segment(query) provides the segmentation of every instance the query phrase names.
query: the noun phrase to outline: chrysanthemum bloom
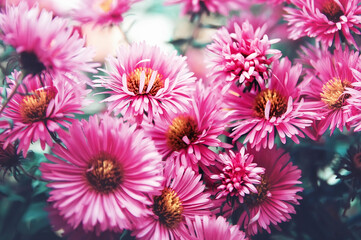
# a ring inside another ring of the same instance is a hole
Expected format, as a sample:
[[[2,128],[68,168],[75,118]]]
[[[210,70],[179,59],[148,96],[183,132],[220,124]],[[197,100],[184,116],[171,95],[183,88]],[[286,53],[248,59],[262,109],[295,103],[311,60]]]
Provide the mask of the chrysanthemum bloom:
[[[53,17],[52,13],[41,9],[36,5],[30,9],[25,2],[21,2],[18,6],[7,6],[6,11],[0,14],[0,31],[1,29],[0,39],[6,44],[10,45],[15,48],[19,58],[20,67],[25,74],[40,75],[47,73],[53,76],[59,73],[84,71],[89,72],[96,72],[93,67],[98,66],[91,62],[94,52],[84,47],[84,39],[79,38],[79,34],[70,27],[67,21],[58,17]]]
[[[219,191],[216,197],[216,199],[223,197],[237,197],[240,203],[243,203],[244,198],[246,194],[257,193],[257,188],[256,190],[255,184],[261,184],[261,174],[264,174],[264,168],[258,167],[256,163],[253,163],[253,156],[245,152],[245,148],[243,146],[238,154],[230,150],[227,155],[227,153],[220,154],[218,159],[221,164],[221,174],[212,175],[211,178],[217,180],[216,184]]]
[[[148,206],[153,212],[149,215],[142,218],[135,224],[135,228],[133,234],[139,239],[149,240],[178,239],[182,236],[186,236],[188,231],[186,225],[188,219],[194,219],[195,215],[210,215],[209,211],[211,204],[209,197],[209,194],[204,193],[205,186],[200,182],[201,176],[197,174],[189,168],[179,167],[172,168],[168,166],[165,170],[165,180],[163,183],[163,189],[160,194],[152,198],[152,203]]]
[[[303,92],[306,96],[306,101],[311,104],[312,104],[317,114],[325,117],[317,123],[318,127],[318,134],[322,135],[327,129],[331,129],[331,135],[337,127],[341,132],[345,126],[348,130],[350,126],[350,122],[347,122],[351,116],[350,109],[351,105],[348,100],[351,95],[347,92],[347,88],[353,88],[353,84],[356,84],[357,80],[354,76],[353,72],[357,71],[361,71],[361,57],[358,52],[350,51],[346,46],[345,50],[340,49],[336,49],[333,54],[326,50],[317,50],[316,48],[304,49],[304,53],[301,55],[301,59],[309,59],[310,55],[314,57],[309,62],[312,68],[308,70],[305,78],[309,78],[310,80],[303,90]],[[310,54],[310,52],[317,52],[317,54]]]
[[[254,155],[254,161],[259,166],[265,168],[265,172],[262,176],[262,179],[260,184],[256,186],[258,192],[257,194],[253,193],[246,195],[244,203],[247,209],[241,214],[238,224],[242,225],[245,227],[247,234],[254,235],[263,229],[270,233],[270,226],[271,224],[276,226],[279,223],[287,221],[291,219],[291,214],[295,213],[294,205],[298,205],[299,204],[298,200],[303,198],[296,193],[302,192],[303,188],[295,185],[303,183],[299,181],[301,174],[301,170],[300,170],[290,162],[290,156],[281,149],[277,149],[275,147],[271,149],[263,149],[258,152],[253,149],[249,149],[249,153]]]
[[[97,86],[109,89],[105,93],[112,95],[103,101],[110,102],[108,110],[110,111],[114,110],[116,114],[122,113],[125,119],[141,124],[145,114],[150,122],[157,116],[166,117],[172,112],[176,113],[185,108],[189,103],[190,95],[194,88],[194,83],[195,79],[189,71],[184,58],[176,55],[176,52],[169,54],[162,52],[158,47],[148,45],[143,42],[133,44],[130,46],[120,46],[117,53],[117,58],[112,57],[108,58],[107,63],[109,67],[106,73],[110,76],[100,76],[100,79],[96,80]]]
[[[267,35],[265,35],[266,26],[261,27],[254,30],[253,26],[247,21],[241,23],[237,23],[237,19],[233,19],[228,23],[228,27],[223,27],[217,31],[213,38],[213,43],[208,46],[207,50],[209,57],[209,64],[208,66],[210,70],[209,75],[210,76],[223,85],[226,83],[232,82],[241,84],[245,81],[249,83],[256,81],[260,84],[269,77],[269,70],[270,64],[281,56],[281,52],[275,49],[271,49],[271,44],[278,42],[278,39],[269,40]]]
[[[189,14],[207,12],[218,13],[224,15],[228,15],[228,13],[232,10],[237,10],[242,9],[245,5],[246,7],[246,1],[242,0],[166,0],[165,4],[167,5],[178,4],[184,4],[184,6],[182,10],[182,14]]]
[[[348,43],[353,44],[357,49],[358,47],[351,33],[360,34],[359,30],[361,26],[361,7],[358,0],[291,0],[292,3],[296,5],[296,8],[285,7],[286,14],[284,16],[285,20],[288,21],[289,29],[289,37],[292,39],[298,39],[301,37],[306,36],[314,38],[328,46],[331,46],[334,40],[336,47],[339,47],[341,42],[341,35],[345,38]]]
[[[139,218],[151,212],[145,208],[145,204],[151,204],[150,200],[145,197],[145,193],[151,195],[159,192],[163,178],[162,173],[161,157],[155,148],[151,140],[144,135],[143,131],[136,129],[136,125],[130,126],[119,119],[112,118],[105,115],[101,117],[91,116],[88,122],[84,120],[73,123],[68,134],[62,133],[60,137],[64,144],[65,148],[56,144],[53,149],[54,155],[46,155],[52,163],[42,163],[40,167],[43,179],[53,181],[47,185],[52,189],[49,200],[68,224],[76,229],[81,223],[85,232],[119,231],[123,229],[129,229],[134,218]]]
[[[145,126],[147,131],[154,141],[158,150],[168,162],[175,161],[177,165],[190,166],[193,170],[198,171],[198,163],[206,166],[213,164],[217,155],[208,147],[227,147],[228,145],[223,143],[218,138],[224,131],[227,124],[226,119],[226,114],[221,107],[221,96],[214,89],[203,87],[201,82],[199,82],[195,93],[191,102],[186,110],[177,114],[172,114],[172,117],[163,121],[159,118],[155,119],[155,125]]]
[[[195,218],[192,222],[190,219],[187,219],[187,225],[189,229],[190,235],[181,239],[192,240],[196,240],[200,239],[205,240],[218,240],[222,239],[233,240],[247,240],[245,233],[239,230],[237,225],[231,226],[226,220],[226,219],[221,216],[217,217],[213,216],[202,215],[204,216],[195,216]]]
[[[72,13],[73,18],[83,23],[93,23],[99,25],[104,25],[117,24],[123,21],[123,14],[129,10],[132,4],[140,0],[80,0],[73,14]]]
[[[64,80],[64,76],[58,75],[54,80],[47,75],[40,80],[38,76],[31,77],[29,76],[24,79],[22,84],[17,91],[4,110],[3,116],[9,119],[13,122],[13,126],[7,128],[3,134],[6,138],[4,143],[7,144],[19,140],[18,153],[22,150],[25,157],[30,144],[35,141],[39,140],[43,149],[45,149],[46,144],[52,147],[53,143],[52,135],[62,130],[63,127],[68,128],[74,120],[74,114],[81,113],[82,103],[85,96],[89,91],[75,86],[69,82]],[[11,75],[13,79],[7,78],[11,88],[7,91],[10,93],[16,88],[15,84],[21,76],[21,72],[15,72]]]
[[[4,145],[4,141],[0,141],[0,173],[2,170],[3,174],[3,177],[9,172],[14,175],[15,178],[19,173],[18,165],[19,166],[20,166],[22,158],[23,157],[19,154],[17,152],[16,144],[8,144],[5,148]]]
[[[361,57],[357,58],[360,62],[355,66],[357,68],[351,68],[355,81],[350,85],[352,86],[348,86],[345,88],[344,95],[349,98],[347,98],[347,106],[348,108],[344,111],[348,113],[350,117],[347,120],[347,125],[350,124],[352,128],[353,126],[355,132],[361,131],[361,70],[360,63]]]
[[[233,129],[230,135],[233,139],[233,142],[237,141],[241,136],[246,135],[244,143],[250,142],[252,148],[271,148],[274,146],[275,136],[279,136],[282,143],[285,143],[287,137],[298,143],[298,137],[304,137],[302,130],[311,125],[317,113],[309,111],[300,95],[301,86],[297,85],[303,67],[299,64],[292,66],[290,62],[286,57],[279,62],[275,60],[272,71],[272,77],[270,78],[268,88],[263,84],[260,85],[260,91],[256,91],[244,92],[241,88],[233,86],[225,97],[225,105],[231,112],[229,117],[230,125]]]

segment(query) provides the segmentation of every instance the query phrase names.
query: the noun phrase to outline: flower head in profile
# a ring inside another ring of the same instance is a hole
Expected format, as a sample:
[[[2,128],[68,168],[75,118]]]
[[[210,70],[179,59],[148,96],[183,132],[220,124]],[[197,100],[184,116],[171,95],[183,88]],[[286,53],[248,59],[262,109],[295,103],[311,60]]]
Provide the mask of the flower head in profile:
[[[30,144],[39,140],[44,150],[46,144],[52,147],[53,143],[52,134],[55,134],[62,130],[63,127],[68,128],[74,120],[74,114],[81,113],[82,103],[85,96],[89,91],[74,85],[67,81],[61,74],[53,79],[47,74],[45,78],[26,76],[22,83],[15,94],[6,107],[3,112],[3,117],[9,119],[13,122],[13,126],[9,126],[2,134],[5,139],[5,145],[19,140],[18,153],[22,150],[25,157]],[[8,90],[9,94],[16,89],[16,85],[20,80],[22,72],[13,72],[12,77],[7,79],[10,86]]]
[[[190,100],[190,95],[194,90],[194,80],[193,73],[189,72],[186,62],[184,57],[177,56],[175,52],[169,54],[162,52],[159,47],[147,45],[143,42],[133,44],[129,46],[124,45],[119,47],[117,57],[110,57],[108,60],[109,69],[105,72],[109,75],[100,77],[96,82],[98,87],[103,87],[107,89],[106,93],[112,95],[103,101],[109,102],[109,110],[113,111],[117,114],[121,113],[125,119],[141,124],[146,117],[150,122],[156,117],[166,118],[172,113],[177,113],[184,109]]]
[[[357,49],[358,47],[351,33],[360,34],[361,21],[361,7],[358,0],[353,0],[290,0],[297,8],[289,7],[285,7],[286,14],[283,16],[288,23],[289,27],[289,37],[292,39],[298,39],[301,37],[306,36],[314,38],[327,46],[331,46],[334,41],[337,48],[340,46],[342,37],[350,44],[353,44]]]
[[[16,143],[12,144],[13,143],[7,144],[6,148],[4,145],[4,141],[0,141],[0,172],[4,173],[3,174],[3,178],[8,172],[11,173],[16,179],[16,176],[20,173],[18,167],[20,165],[23,158],[22,157],[17,151],[17,145]]]
[[[275,43],[280,39],[269,40],[267,35],[265,34],[266,28],[266,24],[256,29],[247,21],[243,22],[233,19],[229,22],[227,27],[223,27],[217,31],[213,38],[213,43],[208,46],[210,76],[223,85],[227,83],[234,83],[241,84],[245,82],[249,84],[255,81],[260,84],[269,78],[269,69],[272,62],[281,56],[281,52],[275,49],[271,49],[271,44]]]
[[[77,20],[83,23],[92,23],[100,25],[104,25],[117,24],[123,21],[123,14],[129,10],[132,4],[140,0],[80,0],[72,15]]]
[[[151,140],[145,136],[142,130],[137,130],[135,125],[131,126],[120,119],[116,119],[105,115],[101,117],[91,116],[88,122],[84,120],[73,123],[68,133],[63,133],[60,137],[65,147],[56,144],[52,150],[55,156],[51,155],[45,155],[53,163],[42,163],[40,169],[44,180],[52,181],[47,185],[51,188],[49,200],[68,224],[75,229],[81,224],[84,231],[103,232],[107,230],[112,231],[119,231],[123,229],[129,229],[134,219],[142,217],[148,213],[145,204],[152,203],[145,197],[145,193],[151,196],[159,191],[163,179],[162,172],[161,157],[156,150]]]
[[[233,129],[230,135],[234,142],[245,135],[244,143],[250,142],[252,148],[256,147],[258,149],[267,147],[271,149],[274,145],[275,137],[278,136],[283,144],[286,142],[286,138],[290,138],[297,143],[299,142],[298,137],[304,137],[302,130],[311,125],[316,113],[309,111],[310,107],[306,105],[300,95],[302,86],[297,84],[302,71],[302,66],[298,64],[292,67],[290,62],[286,57],[280,61],[275,61],[272,70],[272,76],[269,80],[268,86],[261,84],[260,91],[252,90],[246,93],[240,87],[231,87],[225,98],[225,106],[231,111],[229,117],[230,125]]]
[[[193,170],[198,171],[198,163],[207,166],[213,164],[217,155],[208,147],[227,147],[227,144],[223,144],[218,137],[223,133],[226,126],[226,114],[222,109],[220,96],[214,89],[205,87],[199,82],[195,93],[192,97],[192,101],[185,111],[176,114],[172,114],[170,119],[163,121],[159,118],[155,119],[155,125],[145,126],[147,131],[154,141],[156,146],[159,151],[167,161],[175,161],[177,165],[188,166],[193,168]]]
[[[94,53],[85,47],[84,39],[79,38],[79,34],[70,27],[68,21],[59,17],[53,17],[52,13],[45,10],[40,10],[37,5],[31,8],[24,2],[20,2],[18,6],[7,5],[5,12],[0,14],[0,29],[1,31],[0,38],[4,43],[12,46],[16,51],[18,55],[20,67],[25,74],[38,75],[42,75],[48,73],[52,76],[66,72],[80,72],[78,71],[94,72],[95,63],[91,63]]]
[[[151,214],[139,220],[139,222],[135,224],[135,228],[133,233],[137,239],[143,240],[172,239],[178,239],[183,236],[187,236],[188,231],[186,226],[188,219],[193,219],[197,215],[208,215],[210,207],[212,206],[209,198],[209,194],[204,193],[205,187],[200,180],[202,175],[197,174],[189,168],[168,166],[165,169],[163,186],[163,190],[157,195],[151,198],[152,203],[147,207],[152,210]]]
[[[192,222],[190,219],[187,219],[187,225],[189,228],[190,236],[186,239],[193,240],[201,239],[204,240],[217,240],[221,239],[234,240],[247,240],[245,233],[239,230],[237,225],[231,226],[226,220],[226,219],[221,216],[217,217],[213,216],[204,215],[202,216],[195,216],[195,218]]]
[[[261,183],[256,185],[257,193],[251,193],[245,197],[244,202],[247,210],[242,213],[238,222],[238,224],[243,225],[248,235],[254,235],[263,229],[270,233],[270,225],[276,225],[279,223],[287,221],[291,219],[291,214],[296,214],[294,206],[299,204],[298,200],[303,198],[297,194],[303,190],[303,188],[296,185],[301,183],[299,180],[301,176],[301,170],[299,169],[290,162],[290,156],[281,149],[277,149],[275,147],[271,149],[263,149],[258,152],[253,149],[249,149],[249,153],[254,156],[254,161],[259,166],[264,168],[265,172],[262,176]]]
[[[216,198],[226,197],[228,198],[233,196],[237,197],[240,203],[244,203],[243,202],[245,195],[250,193],[257,194],[257,190],[255,185],[261,183],[261,175],[264,174],[264,168],[258,167],[256,163],[253,163],[253,156],[248,153],[245,153],[245,149],[243,146],[239,152],[235,153],[231,150],[227,153],[220,154],[219,157],[220,166],[221,170],[219,174],[216,174],[210,177],[218,181],[214,184],[216,184],[219,191]]]

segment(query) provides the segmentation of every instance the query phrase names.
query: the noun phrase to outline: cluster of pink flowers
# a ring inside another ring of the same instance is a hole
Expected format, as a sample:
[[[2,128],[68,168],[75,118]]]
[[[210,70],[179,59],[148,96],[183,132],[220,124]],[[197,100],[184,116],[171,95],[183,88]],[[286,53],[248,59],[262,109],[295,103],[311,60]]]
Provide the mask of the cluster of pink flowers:
[[[64,236],[70,239],[115,239],[127,230],[138,239],[247,239],[263,230],[271,234],[271,227],[290,220],[302,198],[301,170],[290,161],[291,157],[281,146],[290,139],[296,144],[306,137],[316,140],[328,130],[332,136],[335,129],[361,131],[361,58],[354,35],[360,34],[361,20],[361,7],[356,0],[275,0],[266,2],[271,6],[284,5],[284,19],[288,24],[290,40],[305,37],[315,38],[316,45],[304,45],[294,62],[273,47],[281,39],[269,39],[268,34],[271,27],[266,24],[254,25],[252,19],[245,21],[235,17],[215,32],[211,42],[206,48],[207,79],[197,79],[189,69],[185,58],[176,52],[167,52],[146,42],[119,45],[116,56],[109,56],[101,69],[92,59],[95,53],[87,47],[76,26],[62,16],[55,16],[47,10],[22,2],[17,5],[7,5],[0,15],[0,40],[14,48],[16,70],[6,77],[2,90],[0,150],[0,166],[6,166],[6,158],[11,155],[26,157],[32,143],[39,141],[42,149],[51,148],[45,155],[48,161],[40,164],[41,177],[50,189],[47,211],[54,230],[62,230]],[[100,1],[85,1],[69,15],[80,24],[112,25],[121,22],[125,13],[136,0]],[[191,1],[167,0],[167,4],[185,2],[184,14],[218,13],[226,15],[229,11],[249,7],[250,3],[238,0],[207,0]],[[107,95],[102,101],[107,107],[103,112],[80,120],[84,109],[92,102],[86,98],[94,93]],[[236,220],[233,216],[234,212],[239,213]]]

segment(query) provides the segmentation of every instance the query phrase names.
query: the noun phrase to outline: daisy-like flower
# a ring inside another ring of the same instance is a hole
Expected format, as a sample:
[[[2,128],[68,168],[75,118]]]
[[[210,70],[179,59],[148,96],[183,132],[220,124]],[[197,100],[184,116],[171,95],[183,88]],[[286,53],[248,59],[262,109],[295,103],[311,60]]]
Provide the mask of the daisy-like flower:
[[[83,23],[93,23],[99,25],[106,25],[115,24],[119,23],[123,21],[123,14],[130,9],[131,5],[140,0],[80,0],[75,10],[74,8],[73,18]]]
[[[264,174],[264,168],[258,167],[256,163],[253,163],[253,156],[248,153],[245,153],[245,149],[243,146],[238,154],[230,150],[228,154],[224,153],[219,155],[219,160],[221,164],[220,169],[221,170],[220,174],[216,174],[211,176],[211,178],[218,181],[214,184],[218,185],[217,189],[219,190],[216,199],[223,197],[231,197],[236,196],[241,204],[242,203],[246,194],[255,193],[256,195],[257,191],[255,184],[261,184],[261,174]]]
[[[271,149],[263,149],[258,152],[251,148],[248,152],[254,156],[254,161],[259,166],[265,168],[265,172],[262,176],[261,183],[256,186],[258,193],[253,193],[246,195],[244,203],[245,203],[247,210],[242,213],[238,222],[238,224],[242,225],[245,227],[247,234],[254,235],[263,229],[270,233],[270,225],[276,225],[279,223],[287,221],[291,219],[291,214],[295,213],[294,205],[298,205],[299,204],[298,200],[303,198],[296,193],[303,191],[303,188],[295,185],[303,183],[299,181],[301,174],[301,170],[300,170],[290,162],[290,156],[281,149],[276,149],[275,147]]]
[[[112,57],[108,58],[108,71],[104,71],[110,76],[101,76],[96,82],[98,87],[103,87],[109,90],[105,92],[112,95],[103,101],[110,102],[109,111],[115,111],[116,114],[122,113],[125,119],[141,124],[145,115],[151,122],[157,115],[164,119],[172,112],[176,113],[183,109],[189,104],[190,96],[194,89],[194,80],[193,73],[189,72],[184,57],[177,56],[175,52],[169,54],[162,52],[158,47],[148,45],[143,42],[133,44],[130,46],[120,46],[117,53],[117,58]]]
[[[347,127],[349,123],[354,128],[355,133],[356,132],[361,131],[361,69],[360,65],[361,61],[361,57],[356,52],[355,54],[358,55],[358,63],[352,66],[356,68],[351,68],[355,81],[350,85],[352,86],[346,86],[344,93],[345,98],[347,98],[347,102],[346,105],[348,105],[348,109],[345,109],[345,115],[346,113],[349,117],[350,116],[347,120]]]
[[[271,49],[271,44],[278,42],[278,39],[269,40],[267,35],[265,34],[266,26],[260,27],[256,29],[247,21],[241,23],[237,23],[237,19],[233,19],[228,23],[228,27],[223,27],[217,31],[213,38],[213,43],[208,46],[207,49],[209,57],[209,64],[208,66],[210,70],[209,76],[213,78],[222,85],[225,83],[234,83],[241,84],[245,81],[249,83],[256,81],[260,84],[269,77],[269,70],[270,64],[281,56],[281,52],[275,49]]]
[[[82,102],[85,96],[90,91],[75,86],[66,80],[62,75],[58,75],[54,80],[47,75],[43,78],[26,76],[15,94],[6,107],[3,112],[3,116],[9,119],[13,122],[13,126],[9,127],[2,133],[5,140],[5,145],[19,140],[18,153],[22,150],[25,157],[30,144],[39,140],[43,149],[45,149],[46,144],[52,147],[53,143],[52,134],[58,133],[63,127],[68,128],[74,120],[74,114],[81,113]],[[11,86],[8,92],[12,92],[16,88],[16,84],[21,76],[21,72],[13,72],[12,79],[8,78],[9,85]]]
[[[208,215],[211,204],[209,197],[209,194],[204,193],[205,187],[200,181],[201,177],[189,168],[179,167],[181,168],[169,166],[165,168],[165,179],[163,183],[163,189],[160,194],[151,198],[152,202],[148,208],[152,209],[152,214],[142,218],[135,224],[135,228],[133,233],[137,239],[146,240],[180,239],[181,236],[186,236],[188,232],[186,225],[188,219],[193,219],[197,215]]]
[[[361,7],[358,0],[290,0],[297,8],[285,7],[287,13],[284,17],[287,22],[288,20],[289,30],[289,37],[292,39],[298,39],[301,37],[306,36],[314,38],[328,46],[331,46],[334,40],[336,47],[339,47],[341,43],[341,35],[345,38],[348,43],[354,45],[357,49],[358,47],[351,33],[360,34],[359,30],[361,26]]]
[[[200,239],[205,240],[217,240],[221,239],[234,240],[247,240],[245,233],[239,230],[237,225],[231,226],[226,220],[226,219],[221,216],[217,217],[213,216],[202,215],[204,216],[195,216],[195,218],[192,222],[190,219],[187,219],[187,225],[189,229],[190,235],[183,239],[192,240],[196,240]]]
[[[299,143],[298,137],[305,137],[301,130],[311,125],[315,117],[316,119],[316,113],[309,111],[300,95],[300,91],[303,87],[297,84],[302,70],[301,63],[291,67],[291,63],[286,57],[279,61],[275,61],[272,70],[272,76],[269,80],[269,84],[267,87],[263,84],[260,85],[260,91],[253,90],[249,92],[244,92],[241,88],[233,86],[225,97],[225,105],[231,112],[229,117],[230,125],[228,126],[234,127],[230,135],[234,142],[244,135],[246,135],[244,143],[250,142],[252,148],[256,147],[258,149],[267,147],[271,149],[274,146],[275,136],[278,136],[283,144],[286,142],[286,138],[290,138],[297,143]]]
[[[340,49],[336,49],[333,54],[326,50],[321,50],[311,46],[309,49],[303,48],[304,53],[301,53],[301,61],[306,62],[307,60],[311,67],[307,72],[306,78],[309,78],[310,80],[303,90],[303,93],[306,97],[307,102],[313,105],[314,108],[318,115],[325,117],[317,123],[318,134],[321,135],[328,129],[332,130],[330,131],[331,136],[337,127],[341,132],[344,127],[349,128],[351,123],[349,122],[352,115],[350,109],[352,105],[348,100],[351,95],[355,95],[353,89],[358,83],[354,73],[361,70],[361,57],[358,52],[350,51],[346,46],[345,50]],[[357,103],[357,99],[354,99],[353,103]]]
[[[218,138],[224,131],[227,124],[226,119],[226,114],[221,107],[221,99],[219,94],[213,89],[202,86],[202,82],[199,82],[195,93],[191,102],[186,110],[177,114],[173,114],[171,118],[164,121],[160,119],[155,119],[155,125],[145,126],[147,131],[154,141],[158,150],[168,162],[175,161],[177,165],[190,166],[193,170],[198,171],[198,163],[207,166],[213,164],[217,155],[208,147],[228,147],[228,145],[223,143]]]
[[[75,229],[81,224],[85,232],[119,231],[123,229],[129,229],[134,219],[139,218],[149,213],[144,205],[152,203],[145,197],[145,193],[151,195],[159,192],[163,178],[162,173],[161,157],[155,148],[151,140],[145,136],[142,130],[137,130],[136,125],[130,126],[119,119],[112,118],[104,115],[100,118],[96,116],[91,116],[88,122],[84,120],[72,124],[68,134],[62,133],[60,137],[66,148],[56,144],[52,150],[55,156],[51,155],[46,155],[52,163],[42,163],[40,167],[43,179],[53,181],[47,185],[52,189],[49,200],[68,224]]]
[[[165,4],[167,5],[178,4],[184,4],[184,6],[182,10],[182,14],[189,14],[206,12],[219,13],[223,15],[228,15],[228,13],[232,10],[237,10],[241,9],[245,6],[247,6],[246,1],[242,0],[166,0]]]
[[[53,76],[59,73],[84,71],[89,72],[96,72],[93,67],[98,66],[91,62],[94,52],[84,47],[84,39],[79,38],[79,34],[70,27],[67,20],[57,17],[53,17],[52,13],[45,10],[40,10],[37,5],[31,8],[24,2],[20,2],[18,6],[13,6],[7,5],[6,11],[0,14],[0,29],[1,31],[0,38],[4,43],[14,47],[18,55],[20,67],[25,74],[38,75],[42,75],[48,73]]]

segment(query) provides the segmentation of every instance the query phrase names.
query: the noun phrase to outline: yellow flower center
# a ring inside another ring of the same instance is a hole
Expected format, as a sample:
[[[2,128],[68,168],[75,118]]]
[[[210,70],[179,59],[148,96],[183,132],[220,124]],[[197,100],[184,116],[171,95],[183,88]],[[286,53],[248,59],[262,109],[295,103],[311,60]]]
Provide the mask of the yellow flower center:
[[[159,217],[159,221],[168,228],[172,229],[177,227],[178,225],[182,220],[183,207],[181,201],[174,190],[168,187],[164,188],[161,195],[160,196],[156,196],[152,199],[154,199],[153,210],[154,214],[158,216]]]
[[[287,108],[287,98],[286,98],[280,94],[277,90],[273,90],[268,89],[264,90],[263,90],[256,96],[254,105],[253,107],[254,113],[257,117],[264,118],[265,118],[265,110],[267,102],[270,101],[271,106],[270,104],[269,118],[275,117],[279,117],[286,112]]]
[[[112,2],[114,1],[110,0],[105,0],[101,2],[100,7],[105,13],[107,13],[111,10]]]
[[[145,68],[141,67],[136,69],[133,72],[128,75],[127,82],[127,89],[137,95],[148,94],[154,96],[157,94],[158,90],[164,87],[164,84],[162,75],[149,68]],[[142,74],[144,74],[145,80],[143,88],[141,92],[140,91],[140,81]],[[153,83],[151,83],[152,75],[155,74],[155,78]],[[148,88],[150,84],[151,85],[149,90]]]
[[[197,140],[198,136],[198,127],[197,123],[192,117],[188,116],[180,116],[175,118],[174,118],[166,133],[166,139],[168,147],[172,149],[174,151],[179,151],[179,150],[187,148],[188,144],[184,142],[183,137],[186,136],[189,140],[189,142],[193,142]]]
[[[345,100],[351,96],[348,94],[344,94],[345,88],[347,87],[351,87],[351,83],[350,82],[346,80],[342,81],[341,79],[337,78],[333,78],[323,85],[322,89],[322,93],[320,93],[321,99],[329,108],[334,110],[342,108],[343,105],[344,107]]]
[[[333,0],[326,0],[322,5],[321,11],[328,19],[329,20],[336,23],[337,22],[338,22],[340,17],[344,14],[339,5]]]

